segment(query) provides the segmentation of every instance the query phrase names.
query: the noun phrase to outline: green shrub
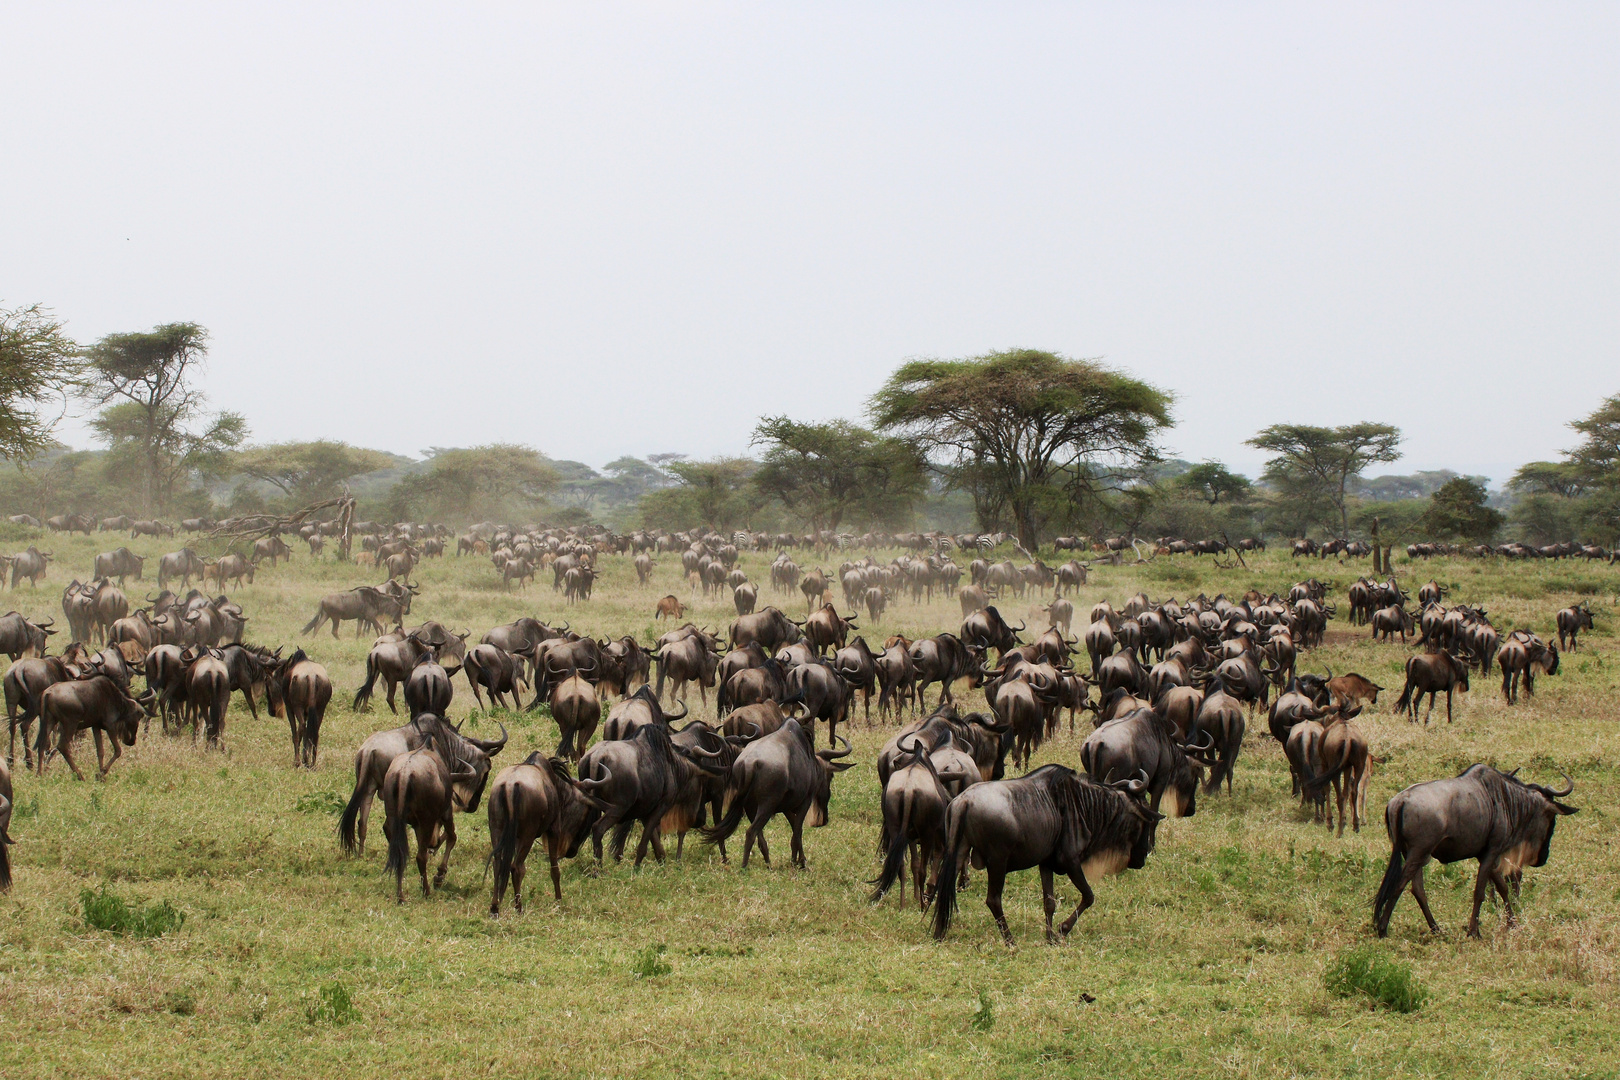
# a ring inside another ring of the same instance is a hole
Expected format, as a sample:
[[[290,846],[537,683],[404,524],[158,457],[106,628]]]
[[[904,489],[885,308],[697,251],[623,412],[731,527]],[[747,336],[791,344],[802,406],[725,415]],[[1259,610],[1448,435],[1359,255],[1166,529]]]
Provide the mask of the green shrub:
[[[295,809],[302,813],[319,813],[338,814],[345,808],[346,801],[340,794],[330,791],[319,791],[300,794],[295,803]]]
[[[335,981],[319,989],[316,1001],[306,1008],[306,1017],[310,1023],[327,1023],[340,1026],[359,1020],[360,1016],[354,1006],[349,992],[343,982]]]
[[[1383,1005],[1402,1013],[1410,1013],[1420,1008],[1430,996],[1419,984],[1409,965],[1384,955],[1370,945],[1361,945],[1342,952],[1330,963],[1324,975],[1324,982],[1330,993],[1347,998],[1361,994],[1369,998],[1376,1004]]]
[[[984,1032],[991,1030],[995,1024],[993,1004],[987,990],[980,990],[978,997],[979,1006],[970,1019],[970,1026],[972,1030]]]
[[[195,1014],[197,1007],[195,998],[190,991],[185,990],[169,991],[164,1000],[166,1010],[173,1014],[181,1016],[191,1016]]]
[[[640,978],[650,978],[670,974],[673,967],[665,957],[666,946],[660,943],[648,945],[636,953],[631,968],[633,974]]]
[[[142,907],[130,903],[103,884],[98,890],[82,889],[80,898],[84,921],[90,928],[142,938],[155,937],[182,928],[186,915],[166,900]]]

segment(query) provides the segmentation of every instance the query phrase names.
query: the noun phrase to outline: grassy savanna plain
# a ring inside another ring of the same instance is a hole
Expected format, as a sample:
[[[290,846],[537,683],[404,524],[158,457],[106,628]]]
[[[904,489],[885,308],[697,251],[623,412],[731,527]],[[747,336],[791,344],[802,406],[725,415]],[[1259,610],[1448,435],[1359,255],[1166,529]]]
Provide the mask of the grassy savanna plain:
[[[333,829],[352,784],[352,751],[369,732],[399,723],[381,703],[359,715],[349,708],[370,639],[299,636],[321,594],[376,579],[375,572],[302,553],[233,594],[251,615],[249,642],[304,647],[331,670],[336,688],[315,772],[292,769],[286,726],[233,700],[223,752],[156,734],[141,739],[104,782],[76,782],[60,761],[40,780],[16,767],[15,888],[0,900],[0,994],[8,1037],[0,1046],[0,1073],[11,1078],[54,1076],[1055,1076],[1613,1076],[1620,1071],[1620,920],[1618,567],[1447,559],[1398,567],[1411,589],[1433,575],[1455,600],[1483,604],[1502,631],[1524,625],[1550,638],[1556,609],[1589,597],[1599,624],[1530,701],[1506,708],[1494,679],[1459,697],[1456,721],[1414,725],[1391,712],[1408,646],[1374,644],[1340,618],[1301,669],[1362,672],[1392,690],[1361,720],[1375,756],[1367,828],[1338,839],[1297,807],[1280,747],[1252,720],[1231,796],[1200,796],[1195,818],[1165,821],[1146,869],[1109,879],[1065,946],[1043,945],[1038,876],[1015,874],[1005,898],[1017,949],[1000,945],[976,874],[949,939],[940,945],[898,888],[879,908],[866,903],[881,809],[872,760],[894,728],[853,724],[856,767],[835,780],[830,824],[807,833],[808,871],[785,866],[785,826],[773,825],[777,865],[723,866],[714,852],[689,843],[684,861],[594,869],[588,857],[564,864],[562,904],[551,901],[542,856],[533,856],[528,912],[489,918],[485,812],[463,819],[447,886],[397,906],[382,871],[379,806],[366,856],[342,856]],[[1445,936],[1431,938],[1408,895],[1385,942],[1373,939],[1369,909],[1388,851],[1381,810],[1394,791],[1480,760],[1556,783],[1555,765],[1571,773],[1580,814],[1560,822],[1548,866],[1525,872],[1521,926],[1509,931],[1488,903],[1481,942],[1464,938],[1475,864],[1429,870],[1429,887]],[[606,557],[594,600],[568,609],[547,582],[506,594],[487,560],[445,558],[422,565],[414,615],[482,631],[524,613],[595,634],[654,636],[653,602],[669,591],[691,600],[675,558],[662,558],[655,585],[639,589],[627,558]],[[1344,588],[1368,567],[1267,554],[1229,571],[1189,558],[1094,570],[1075,607],[1146,591],[1154,598],[1280,590],[1310,574],[1331,581],[1342,613]],[[1323,974],[1335,955],[1371,941],[1379,954],[1410,966],[1429,1000],[1406,1015],[1327,992]],[[80,893],[106,886],[133,903],[168,902],[187,916],[180,929],[145,940],[90,928]],[[39,539],[57,557],[45,586],[8,594],[5,606],[58,619],[61,587],[124,537]],[[902,601],[865,633],[870,641],[956,629],[961,619],[954,596],[921,606]],[[501,715],[513,738],[498,765],[556,746],[556,727],[542,715]],[[1075,764],[1086,726],[1043,747],[1036,761]],[[694,603],[696,621],[722,628],[731,618],[730,599]],[[767,554],[741,560],[752,579],[768,584]],[[469,715],[473,698],[458,677],[453,719]],[[130,543],[149,556],[180,546],[178,541]],[[765,592],[767,600],[802,615],[802,600]],[[1078,898],[1059,880],[1060,918]],[[495,717],[475,717],[470,729],[493,735]],[[1003,605],[1015,623],[1034,598]],[[5,550],[20,550],[30,538],[11,531]],[[799,560],[834,570],[838,555]]]

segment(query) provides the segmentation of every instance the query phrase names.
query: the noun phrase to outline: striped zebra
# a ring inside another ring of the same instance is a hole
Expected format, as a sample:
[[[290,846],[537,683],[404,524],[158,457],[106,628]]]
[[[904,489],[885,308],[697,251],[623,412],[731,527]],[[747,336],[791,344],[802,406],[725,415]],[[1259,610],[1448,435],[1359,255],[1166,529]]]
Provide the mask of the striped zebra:
[[[841,533],[836,536],[836,542],[840,551],[847,550],[856,544],[856,539],[852,534],[846,533]]]
[[[936,553],[943,554],[947,553],[955,547],[954,541],[948,536],[941,535],[933,538],[933,546]]]
[[[751,547],[753,543],[753,538],[749,532],[742,530],[738,530],[733,533],[732,540],[732,544],[740,549],[745,549]]]
[[[978,550],[982,553],[991,551],[996,545],[995,538],[989,534],[982,534],[977,537],[976,543]]]

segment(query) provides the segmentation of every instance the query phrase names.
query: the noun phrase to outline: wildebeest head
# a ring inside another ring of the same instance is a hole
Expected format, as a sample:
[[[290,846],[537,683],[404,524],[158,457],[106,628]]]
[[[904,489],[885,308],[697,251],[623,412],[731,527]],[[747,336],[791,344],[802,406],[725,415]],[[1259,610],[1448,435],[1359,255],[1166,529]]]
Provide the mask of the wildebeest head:
[[[844,745],[842,750],[827,749],[815,752],[820,774],[817,778],[812,810],[808,823],[815,827],[825,825],[828,819],[831,783],[833,776],[854,766],[855,762],[837,760],[851,755],[852,747],[848,740],[841,736],[834,736]],[[787,723],[797,725],[797,721],[791,720]],[[811,736],[805,732],[805,736],[808,740]]]
[[[1560,770],[1566,785],[1561,791],[1542,785],[1525,783],[1524,787],[1536,793],[1544,800],[1543,815],[1545,830],[1535,858],[1531,865],[1535,867],[1542,867],[1548,861],[1551,841],[1558,817],[1578,813],[1580,809],[1558,801],[1573,793],[1573,781]]]

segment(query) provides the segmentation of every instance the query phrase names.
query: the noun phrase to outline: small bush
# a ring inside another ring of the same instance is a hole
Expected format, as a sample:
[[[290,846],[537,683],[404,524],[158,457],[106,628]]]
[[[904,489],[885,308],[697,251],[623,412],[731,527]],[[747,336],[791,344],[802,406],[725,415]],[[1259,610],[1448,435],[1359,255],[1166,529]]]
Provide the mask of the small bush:
[[[349,992],[344,984],[338,980],[320,988],[317,994],[317,1000],[306,1009],[306,1017],[310,1023],[326,1023],[341,1026],[360,1019],[360,1015],[354,1006]]]
[[[182,928],[186,915],[166,900],[142,907],[130,903],[103,885],[98,890],[82,889],[80,899],[85,923],[94,929],[142,938],[157,937]]]
[[[665,957],[666,946],[660,943],[648,945],[636,953],[631,968],[633,974],[640,978],[650,978],[670,974],[673,970],[672,966]]]
[[[995,1024],[993,1004],[987,990],[980,990],[978,997],[979,1007],[970,1019],[970,1026],[972,1030],[982,1032],[991,1030]]]
[[[347,803],[340,794],[330,791],[307,792],[296,799],[295,808],[298,812],[312,814],[324,813],[331,814],[341,813]]]
[[[1337,996],[1347,998],[1362,994],[1376,1003],[1403,1013],[1410,1013],[1420,1008],[1430,996],[1419,984],[1409,965],[1386,956],[1370,946],[1362,945],[1340,953],[1329,965],[1324,975],[1325,988]]]

